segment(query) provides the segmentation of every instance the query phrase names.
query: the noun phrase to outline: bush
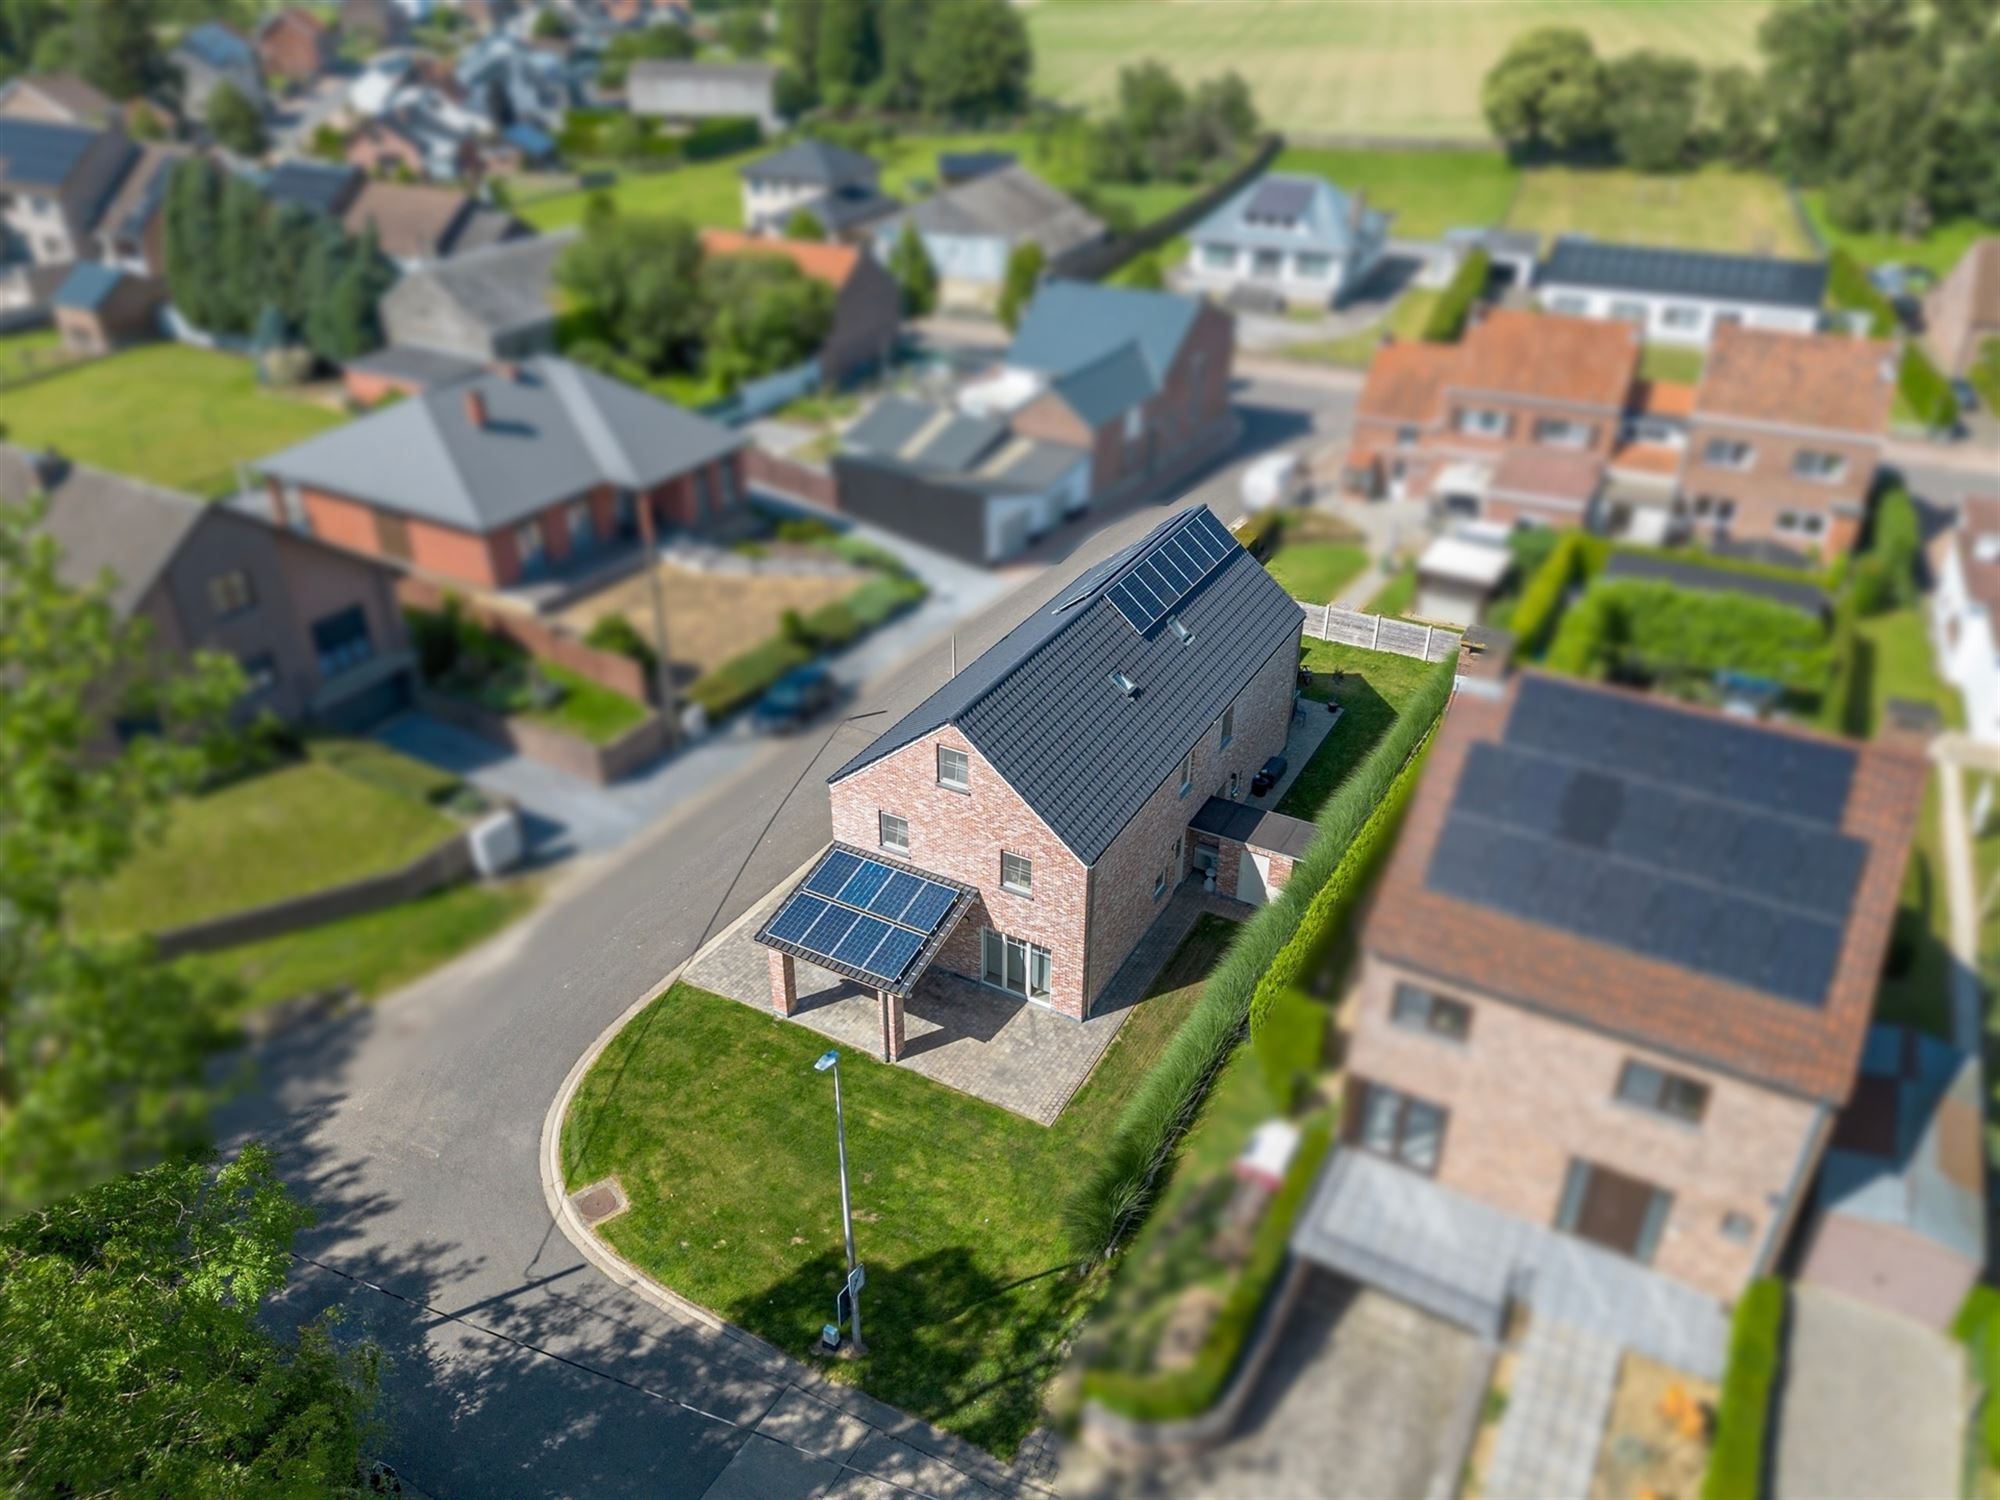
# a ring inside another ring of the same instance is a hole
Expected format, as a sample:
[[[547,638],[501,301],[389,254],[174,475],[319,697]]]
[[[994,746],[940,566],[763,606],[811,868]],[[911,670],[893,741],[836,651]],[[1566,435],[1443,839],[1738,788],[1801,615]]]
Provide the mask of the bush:
[[[761,141],[761,129],[755,117],[716,117],[698,122],[681,140],[681,153],[688,162],[699,162],[749,149]]]
[[[1538,657],[1549,643],[1572,585],[1585,575],[1590,565],[1589,538],[1579,531],[1565,532],[1540,568],[1527,580],[1512,611],[1511,622],[1516,657]]]
[[[1140,1421],[1170,1421],[1188,1419],[1212,1408],[1222,1396],[1255,1329],[1271,1287],[1285,1265],[1291,1227],[1331,1145],[1333,1128],[1329,1121],[1307,1129],[1283,1184],[1273,1197],[1257,1230],[1248,1256],[1192,1365],[1170,1373],[1141,1375],[1120,1371],[1090,1371],[1084,1376],[1083,1393],[1111,1410]]]
[[[1280,991],[1261,1025],[1253,1035],[1253,1045],[1270,1094],[1280,1110],[1290,1113],[1296,1106],[1304,1086],[1317,1070],[1323,1054],[1330,1010],[1305,990],[1292,987]]]
[[[815,646],[814,638],[806,626],[802,614],[795,608],[788,608],[783,611],[780,621],[780,637],[790,643],[809,650]]]
[[[1728,671],[1779,683],[1789,691],[1818,700],[1826,689],[1832,665],[1824,629],[1818,620],[1793,608],[1749,596],[1688,590],[1650,580],[1598,580],[1581,603],[1565,614],[1545,660],[1550,669],[1579,675],[1612,676],[1621,668],[1629,675],[1670,678],[1691,673],[1705,677]]]
[[[1898,607],[1914,603],[1918,594],[1917,566],[1922,546],[1922,526],[1914,503],[1906,490],[1899,486],[1884,492],[1875,506],[1866,556],[1879,564],[1891,602]]]
[[[1475,248],[1467,256],[1434,304],[1422,328],[1421,337],[1426,341],[1449,342],[1457,339],[1477,301],[1483,296],[1490,274],[1490,256],[1484,248]]]
[[[1883,338],[1893,335],[1898,326],[1898,319],[1892,303],[1872,283],[1864,266],[1847,249],[1836,249],[1829,258],[1827,292],[1828,301],[1837,309],[1864,314],[1867,319],[1866,332],[1870,337]]]
[[[1703,1486],[1703,1500],[1755,1500],[1761,1492],[1770,1413],[1780,1359],[1786,1296],[1782,1282],[1767,1276],[1749,1285],[1735,1307],[1727,1367],[1717,1408],[1715,1440]]]
[[[1861,613],[1858,597],[1852,593],[1836,607],[1829,645],[1832,667],[1828,689],[1821,703],[1820,726],[1831,732],[1865,738],[1868,730],[1869,690],[1866,667],[1869,644],[1860,637],[1856,621]]]
[[[927,593],[926,587],[918,580],[903,576],[889,576],[869,580],[844,602],[844,608],[855,618],[862,630],[872,629],[924,599]]]
[[[649,675],[657,670],[658,658],[653,647],[625,615],[611,614],[602,617],[594,623],[584,638],[584,643],[594,648],[622,655],[640,664]]]
[[[1948,431],[1956,427],[1958,415],[1957,402],[1947,379],[1931,360],[1919,341],[1912,339],[1906,343],[1898,369],[1898,391],[1909,411],[1926,430]]]
[[[1270,1010],[1280,989],[1296,986],[1321,927],[1315,922],[1311,944],[1300,937],[1313,912],[1345,912],[1345,904],[1319,905],[1322,888],[1335,884],[1352,899],[1366,882],[1351,877],[1348,860],[1367,865],[1385,844],[1381,831],[1356,851],[1356,839],[1380,808],[1390,823],[1400,813],[1401,799],[1389,796],[1399,777],[1415,778],[1408,762],[1449,699],[1456,664],[1440,663],[1389,731],[1328,801],[1316,820],[1321,833],[1276,898],[1245,924],[1206,983],[1200,997],[1149,1073],[1139,1082],[1102,1159],[1074,1185],[1062,1209],[1065,1238],[1079,1264],[1107,1257],[1151,1206],[1162,1171],[1215,1075],[1245,1032]]]
[[[775,534],[778,540],[790,543],[810,545],[830,541],[842,534],[829,523],[816,517],[794,517],[780,521],[775,528]]]
[[[844,601],[833,601],[813,611],[803,622],[805,630],[819,648],[829,650],[844,647],[860,636],[864,628],[859,619]]]
[[[698,678],[687,690],[687,699],[703,707],[713,723],[744,707],[763,694],[783,673],[812,660],[812,650],[776,635]]]
[[[1952,1324],[1952,1337],[1967,1347],[1975,1380],[1984,1390],[1978,1425],[1978,1436],[1986,1467],[2000,1469],[2000,1290],[1984,1284],[1975,1286]]]
[[[456,594],[446,594],[441,610],[435,611],[412,608],[405,611],[405,619],[422,675],[426,680],[436,680],[451,671],[458,659],[463,623],[463,604]]]

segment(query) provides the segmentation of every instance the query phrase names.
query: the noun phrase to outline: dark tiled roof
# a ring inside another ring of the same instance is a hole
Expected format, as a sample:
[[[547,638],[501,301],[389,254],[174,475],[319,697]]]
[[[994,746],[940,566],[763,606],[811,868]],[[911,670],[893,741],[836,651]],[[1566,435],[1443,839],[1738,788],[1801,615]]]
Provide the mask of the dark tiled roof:
[[[943,184],[956,185],[974,178],[1015,165],[1018,159],[1014,152],[996,151],[944,152],[938,155],[938,172]]]
[[[1309,850],[1319,831],[1313,823],[1212,795],[1190,822],[1190,830],[1299,859]]]
[[[37,494],[46,494],[49,507],[42,526],[61,551],[59,574],[69,585],[87,588],[108,572],[113,580],[110,602],[120,617],[130,616],[209,509],[193,497],[85,466],[62,463],[45,476],[34,455],[17,446],[0,444],[0,503],[17,504]]]
[[[745,179],[822,184],[830,188],[855,184],[872,186],[879,174],[879,166],[872,158],[828,142],[808,137],[745,165],[738,170]]]
[[[53,298],[56,306],[88,311],[101,306],[122,280],[124,273],[114,267],[95,262],[77,262]]]
[[[1236,546],[1173,610],[1192,637],[1186,643],[1163,621],[1141,636],[1106,597],[1107,588],[1206,510],[1197,506],[1169,518],[1140,541],[1091,570],[987,651],[829,778],[838,781],[948,723],[954,725],[1079,859],[1093,863],[1275,651],[1293,650],[1302,624],[1302,610],[1249,554]],[[1125,673],[1139,689],[1128,697],[1110,681],[1112,672]]]
[[[1051,387],[1088,426],[1098,428],[1140,405],[1159,389],[1163,376],[1156,378],[1136,343],[1127,342],[1108,351],[1097,360],[1058,377]]]
[[[482,373],[487,367],[482,363],[443,351],[418,346],[394,344],[343,364],[343,371],[408,380],[430,388]]]
[[[1820,590],[1804,582],[1793,582],[1727,568],[1709,567],[1681,559],[1618,551],[1612,555],[1600,576],[1610,580],[1633,579],[1664,583],[1679,588],[1704,592],[1734,593],[1777,603],[1817,617],[1825,614],[1829,601]]]
[[[848,429],[844,436],[844,445],[859,451],[888,454],[895,453],[938,414],[941,408],[892,393],[884,397]]]
[[[255,53],[249,42],[225,26],[212,21],[200,23],[187,32],[175,51],[196,57],[207,65],[218,70],[255,64]]]
[[[1529,674],[1498,700],[1461,696],[1452,707],[1363,934],[1368,951],[1449,984],[1454,983],[1807,1097],[1841,1101],[1850,1091],[1890,932],[1927,767],[1919,751],[1760,725],[1618,689]]]
[[[1539,279],[1546,284],[1688,296],[1818,309],[1824,297],[1828,272],[1824,262],[1723,254],[1599,242],[1580,236],[1561,236],[1544,263]]]
[[[91,128],[0,116],[0,179],[19,184],[60,188],[102,133]]]
[[[1165,292],[1103,286],[1072,281],[1055,281],[1043,286],[1030,304],[1007,354],[1007,363],[1060,377],[1097,362],[1121,344],[1137,345],[1155,382],[1162,384],[1203,307],[1200,298]]]
[[[281,162],[270,172],[265,185],[265,196],[273,202],[295,204],[322,215],[332,216],[343,212],[364,175],[358,168],[346,165],[293,159]]]

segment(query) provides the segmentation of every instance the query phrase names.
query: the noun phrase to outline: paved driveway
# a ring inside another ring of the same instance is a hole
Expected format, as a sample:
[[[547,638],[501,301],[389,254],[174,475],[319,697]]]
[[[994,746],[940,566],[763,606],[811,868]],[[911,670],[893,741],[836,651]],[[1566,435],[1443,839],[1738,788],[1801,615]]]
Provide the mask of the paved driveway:
[[[1881,1497],[1948,1500],[1958,1494],[1961,1429],[1966,1400],[1962,1350],[1946,1337],[1908,1320],[1819,1288],[1794,1284],[1783,1388],[1778,1404],[1774,1492],[1782,1500],[1876,1500]]]

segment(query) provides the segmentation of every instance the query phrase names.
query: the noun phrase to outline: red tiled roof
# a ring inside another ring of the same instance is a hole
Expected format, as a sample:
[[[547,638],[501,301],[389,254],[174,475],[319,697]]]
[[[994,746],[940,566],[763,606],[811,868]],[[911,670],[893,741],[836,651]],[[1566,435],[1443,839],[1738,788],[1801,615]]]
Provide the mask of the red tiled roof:
[[[805,274],[837,288],[842,287],[858,265],[862,252],[853,246],[754,236],[737,231],[704,228],[700,237],[705,252],[716,255],[765,254],[787,257]]]
[[[1658,380],[1640,380],[1635,387],[1633,402],[1634,407],[1641,415],[1665,418],[1685,418],[1691,414],[1695,405],[1698,389],[1696,385],[1681,382]]]
[[[1623,409],[1630,397],[1642,349],[1638,330],[1630,323],[1602,321],[1517,309],[1499,309],[1488,313],[1466,331],[1460,346],[1461,358],[1448,383],[1453,387],[1524,398]]]
[[[1871,435],[1885,431],[1894,393],[1894,349],[1890,342],[1830,334],[1798,334],[1725,325],[1716,328],[1698,391],[1697,414]]]
[[[1609,464],[1614,469],[1672,476],[1678,474],[1684,451],[1669,444],[1628,443],[1615,450]]]
[[[1460,346],[1410,341],[1393,341],[1380,346],[1371,361],[1357,405],[1356,417],[1416,426],[1439,419],[1441,391],[1459,363]]]
[[[1602,462],[1593,456],[1524,445],[1507,448],[1494,468],[1490,484],[1491,492],[1531,496],[1584,504],[1594,497],[1602,477]]]
[[[1861,745],[1841,829],[1869,846],[1841,942],[1837,974],[1820,1006],[1805,1005],[1432,891],[1425,877],[1472,744],[1501,739],[1519,682],[1498,699],[1459,694],[1438,737],[1387,872],[1371,901],[1362,937],[1367,951],[1425,974],[1811,1098],[1843,1102],[1852,1088],[1899,897],[1907,853],[1928,770],[1919,750],[1885,743]],[[1707,715],[1711,710],[1674,704],[1675,711]],[[1818,736],[1775,725],[1770,733]]]

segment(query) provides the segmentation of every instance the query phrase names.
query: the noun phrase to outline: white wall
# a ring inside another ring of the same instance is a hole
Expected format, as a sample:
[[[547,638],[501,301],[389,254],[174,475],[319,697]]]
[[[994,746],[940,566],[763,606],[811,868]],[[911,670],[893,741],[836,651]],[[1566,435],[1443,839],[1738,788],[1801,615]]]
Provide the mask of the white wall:
[[[1815,332],[1821,319],[1817,310],[1685,297],[1603,291],[1551,283],[1536,287],[1536,294],[1544,310],[1611,321],[1613,304],[1636,303],[1644,306],[1643,335],[1648,341],[1694,347],[1708,346],[1719,314],[1733,314],[1747,327],[1802,333]],[[1666,315],[1669,307],[1692,310],[1696,318],[1689,327],[1669,326]]]
[[[1276,252],[1281,258],[1276,273],[1255,270],[1257,250],[1214,241],[1192,244],[1185,267],[1187,279],[1199,289],[1223,292],[1245,285],[1268,288],[1293,301],[1330,303],[1366,277],[1382,253],[1380,240],[1365,243],[1346,256],[1332,255],[1327,275],[1316,277],[1301,272],[1298,257],[1318,253],[1308,247]],[[1210,255],[1222,251],[1233,257],[1228,265],[1211,264]]]
[[[1957,547],[1940,548],[1943,557],[1930,607],[1932,644],[1943,675],[1962,694],[1968,730],[1977,740],[2000,744],[2000,645],[1995,642],[1992,621],[1983,605],[1969,596]]]

